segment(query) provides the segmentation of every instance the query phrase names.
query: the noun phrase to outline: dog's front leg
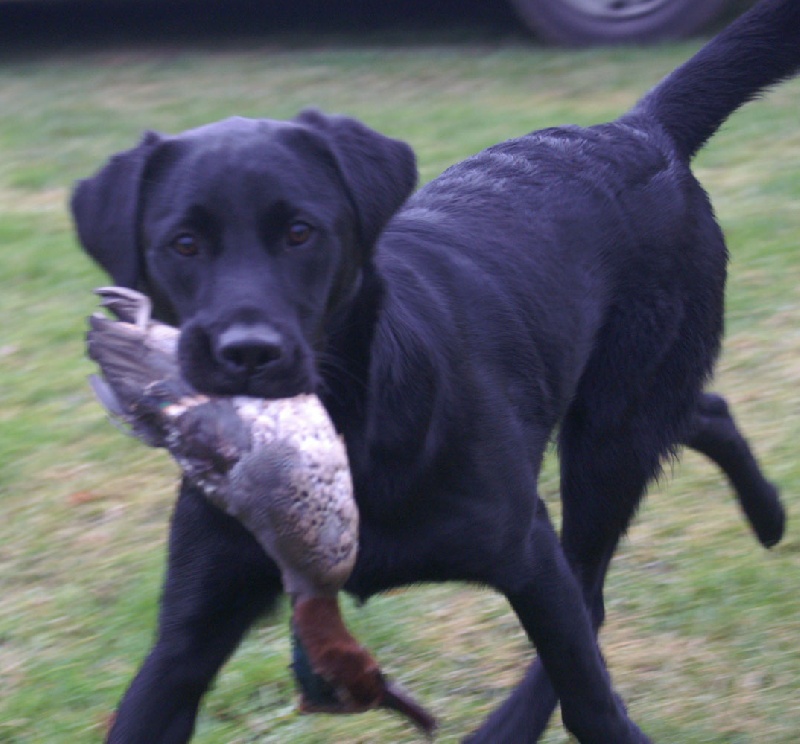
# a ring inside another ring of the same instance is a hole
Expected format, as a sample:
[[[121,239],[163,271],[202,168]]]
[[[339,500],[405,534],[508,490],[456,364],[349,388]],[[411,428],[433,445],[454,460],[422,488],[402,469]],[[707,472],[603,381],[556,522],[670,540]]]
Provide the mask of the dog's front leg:
[[[646,744],[650,741],[628,717],[623,704],[614,692],[597,644],[592,623],[578,583],[567,561],[544,506],[540,503],[534,519],[526,552],[518,567],[527,574],[515,576],[518,582],[501,587],[536,649],[561,705],[565,727],[583,744]],[[484,726],[470,742],[536,742],[538,732],[528,729],[536,711],[530,710],[506,721],[495,720],[491,727]],[[515,695],[518,706],[531,705],[531,701]],[[532,681],[528,679],[522,684],[529,688]],[[547,708],[552,700],[543,701]]]
[[[250,534],[236,521],[208,503],[199,491],[184,484],[172,519],[166,581],[162,598],[156,642],[120,703],[108,736],[108,744],[183,744],[191,738],[200,701],[220,668],[237,646],[254,620],[274,603],[281,591],[280,574]]]

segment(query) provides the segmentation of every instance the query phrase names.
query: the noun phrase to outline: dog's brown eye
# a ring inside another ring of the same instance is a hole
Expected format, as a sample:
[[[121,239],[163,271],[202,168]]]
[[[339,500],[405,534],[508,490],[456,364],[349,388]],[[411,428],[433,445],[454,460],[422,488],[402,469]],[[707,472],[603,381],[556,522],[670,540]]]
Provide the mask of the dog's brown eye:
[[[293,247],[299,246],[308,241],[312,233],[312,227],[306,223],[297,221],[289,226],[287,233],[287,243]]]
[[[199,247],[198,242],[194,235],[188,233],[184,233],[179,235],[172,241],[171,246],[178,254],[188,257],[196,255],[199,251]]]

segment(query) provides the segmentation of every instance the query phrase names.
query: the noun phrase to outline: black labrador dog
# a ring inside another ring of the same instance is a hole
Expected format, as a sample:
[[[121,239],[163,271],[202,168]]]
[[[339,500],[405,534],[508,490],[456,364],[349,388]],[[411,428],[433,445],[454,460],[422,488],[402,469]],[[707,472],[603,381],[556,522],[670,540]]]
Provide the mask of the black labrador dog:
[[[595,640],[603,615],[603,583],[612,555],[659,465],[685,444],[707,454],[727,472],[762,542],[772,544],[781,537],[784,516],[774,489],[764,481],[723,400],[703,392],[720,346],[727,255],[707,196],[690,171],[689,160],[736,108],[800,68],[800,2],[765,0],[744,15],[615,122],[587,128],[555,127],[504,142],[459,163],[413,195],[416,162],[409,147],[348,118],[307,111],[290,121],[229,119],[170,137],[152,133],[77,186],[72,205],[81,243],[119,284],[149,292],[161,319],[181,323],[180,362],[187,380],[206,393],[278,397],[315,391],[346,440],[362,522],[360,554],[346,590],[360,598],[413,582],[459,580],[491,586],[506,597],[539,653],[516,691],[470,738],[471,742],[536,742],[559,700],[565,725],[584,744],[628,744],[648,741],[615,695]],[[282,590],[277,569],[243,528],[184,483],[172,521],[166,582],[155,644],[122,701],[108,741],[129,744],[172,744],[190,739],[201,697],[254,620],[276,602]],[[536,490],[544,450],[555,436],[560,450],[563,523],[561,544]]]

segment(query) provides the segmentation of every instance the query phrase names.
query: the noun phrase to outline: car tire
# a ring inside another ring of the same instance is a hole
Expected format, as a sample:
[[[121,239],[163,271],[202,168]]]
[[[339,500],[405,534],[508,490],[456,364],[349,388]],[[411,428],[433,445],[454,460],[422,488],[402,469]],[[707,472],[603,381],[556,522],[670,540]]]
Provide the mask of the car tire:
[[[517,14],[536,35],[550,43],[574,46],[605,44],[640,43],[687,37],[701,30],[720,15],[731,0],[510,0]]]

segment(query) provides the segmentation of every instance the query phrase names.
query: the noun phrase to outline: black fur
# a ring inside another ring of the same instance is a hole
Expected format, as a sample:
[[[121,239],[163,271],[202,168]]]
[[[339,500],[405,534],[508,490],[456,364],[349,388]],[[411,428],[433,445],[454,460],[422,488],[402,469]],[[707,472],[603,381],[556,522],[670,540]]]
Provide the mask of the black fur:
[[[536,742],[560,699],[565,724],[584,744],[647,742],[612,691],[594,636],[603,618],[603,581],[614,551],[662,460],[685,443],[714,459],[729,477],[760,541],[769,546],[781,538],[785,518],[775,490],[764,478],[722,399],[703,392],[720,346],[727,253],[707,196],[689,169],[689,158],[736,108],[800,67],[800,2],[764,0],[615,122],[585,129],[565,127],[539,131],[488,149],[455,166],[407,200],[416,178],[411,149],[350,119],[307,111],[291,122],[228,120],[170,137],[152,134],[77,187],[72,204],[82,245],[118,282],[153,294],[160,317],[181,322],[180,358],[185,376],[201,391],[274,397],[317,391],[346,439],[362,521],[360,554],[347,589],[361,599],[398,585],[422,581],[466,580],[486,584],[505,594],[540,654],[517,689],[469,740],[476,742]],[[121,703],[109,741],[146,744],[183,743],[190,737],[200,699],[253,620],[275,602],[281,589],[278,572],[244,529],[184,484],[172,522],[169,563],[157,641]],[[563,532],[561,548],[535,488],[544,449],[557,435],[562,467]]]

